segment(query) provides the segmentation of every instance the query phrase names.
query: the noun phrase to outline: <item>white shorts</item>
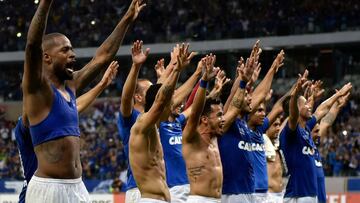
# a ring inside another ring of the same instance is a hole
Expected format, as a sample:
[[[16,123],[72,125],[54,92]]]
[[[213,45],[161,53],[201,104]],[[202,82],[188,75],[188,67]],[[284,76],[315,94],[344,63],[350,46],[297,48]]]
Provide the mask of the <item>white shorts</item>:
[[[90,197],[88,192],[81,178],[75,179],[56,179],[44,178],[38,177],[34,175],[31,179],[28,185],[25,201],[30,203],[34,202],[39,203],[72,203],[76,202],[83,203],[90,203]]]
[[[308,197],[292,198],[284,198],[284,203],[317,203],[318,201],[317,202],[317,198],[316,196],[314,197]]]
[[[221,199],[219,199],[208,197],[196,195],[189,195],[187,201],[187,203],[221,203]]]
[[[134,188],[127,190],[125,196],[125,203],[138,203],[141,198],[141,194],[138,188]]]
[[[171,203],[186,203],[188,197],[190,192],[190,185],[188,184],[184,184],[186,185],[181,185],[175,186],[169,189],[171,197]]]
[[[283,193],[268,193],[268,203],[283,203]]]
[[[268,203],[268,200],[267,193],[254,193],[253,196],[253,201],[257,203]]]
[[[154,199],[150,198],[142,198],[137,202],[140,203],[168,203],[168,202],[161,200]]]
[[[239,194],[235,195],[222,195],[221,200],[222,203],[250,203],[254,203],[254,199],[253,194]]]

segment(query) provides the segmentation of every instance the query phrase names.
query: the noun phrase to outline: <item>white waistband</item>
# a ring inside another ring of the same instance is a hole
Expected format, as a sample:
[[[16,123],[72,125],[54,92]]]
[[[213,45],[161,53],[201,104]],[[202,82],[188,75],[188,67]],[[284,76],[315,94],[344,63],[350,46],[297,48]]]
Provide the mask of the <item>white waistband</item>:
[[[219,199],[217,198],[209,197],[197,195],[190,195],[189,194],[188,199],[200,200],[208,202],[210,201],[216,203],[220,203],[221,201],[220,197]]]
[[[141,198],[139,201],[139,203],[143,203],[141,202],[146,203],[168,203],[168,202],[161,200],[149,198]]]
[[[81,177],[76,179],[58,179],[46,178],[38,177],[34,175],[31,179],[32,180],[37,182],[50,183],[54,183],[71,184],[75,184],[80,183],[82,182],[82,178]]]

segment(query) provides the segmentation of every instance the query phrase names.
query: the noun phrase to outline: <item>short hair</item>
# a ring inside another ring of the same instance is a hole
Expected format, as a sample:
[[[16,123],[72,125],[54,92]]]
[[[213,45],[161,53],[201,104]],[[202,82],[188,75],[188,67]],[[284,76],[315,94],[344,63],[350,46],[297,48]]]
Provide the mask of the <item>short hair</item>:
[[[43,39],[42,40],[42,47],[43,51],[45,51],[53,47],[56,43],[55,39],[59,37],[64,37],[62,36],[67,37],[63,34],[59,33],[52,33],[44,35]]]
[[[147,79],[138,79],[136,84],[135,93],[139,93],[142,88],[140,84],[141,83],[147,81],[151,82]]]
[[[221,104],[220,100],[209,98],[207,98],[205,103],[204,108],[202,112],[201,116],[208,116],[211,112],[212,111],[211,106],[214,105],[219,105]]]
[[[162,85],[163,84],[154,84],[149,87],[150,88],[146,91],[145,100],[145,112],[149,111],[149,110],[152,106],[155,100],[157,94]]]
[[[225,84],[224,85],[222,88],[220,95],[220,99],[221,103],[225,104],[227,100],[230,95],[233,84],[233,82],[231,81]]]

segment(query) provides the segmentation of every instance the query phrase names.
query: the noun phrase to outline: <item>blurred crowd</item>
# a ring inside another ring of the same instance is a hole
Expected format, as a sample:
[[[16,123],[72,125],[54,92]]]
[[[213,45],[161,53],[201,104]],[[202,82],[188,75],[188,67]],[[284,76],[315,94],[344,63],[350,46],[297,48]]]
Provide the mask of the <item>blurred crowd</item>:
[[[148,9],[143,12],[135,26],[130,28],[132,34],[126,37],[124,44],[128,44],[136,39],[142,39],[147,43],[170,42],[189,40],[212,40],[216,39],[287,35],[298,34],[343,31],[360,29],[360,2],[356,0],[343,1],[339,0],[321,0],[317,1],[307,0],[291,0],[287,1],[273,0],[246,0],[242,1],[232,0],[225,1],[215,0],[210,1],[204,0],[191,1],[187,0],[180,1],[162,0],[146,0]],[[68,36],[74,47],[87,47],[98,46],[109,34],[124,14],[130,1],[124,0],[120,1],[104,0],[70,0],[68,1],[55,1],[49,19],[47,32],[61,32]],[[25,2],[21,0],[0,0],[0,51],[9,51],[24,50],[27,30],[39,0]]]

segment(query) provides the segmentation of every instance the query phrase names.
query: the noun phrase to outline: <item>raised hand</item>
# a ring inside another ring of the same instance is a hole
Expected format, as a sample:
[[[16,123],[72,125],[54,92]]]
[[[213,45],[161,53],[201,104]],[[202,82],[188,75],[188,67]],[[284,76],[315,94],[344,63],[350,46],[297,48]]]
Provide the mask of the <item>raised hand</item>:
[[[180,69],[182,69],[190,64],[191,59],[197,54],[194,52],[189,53],[189,44],[186,44],[185,46],[184,42],[179,48],[179,52],[177,58],[177,62]]]
[[[347,93],[351,91],[352,87],[352,85],[349,81],[349,83],[345,84],[337,93],[342,96],[346,95]]]
[[[283,50],[281,50],[273,62],[272,66],[270,67],[276,71],[274,72],[278,72],[279,68],[283,66],[284,64],[283,62],[285,58],[284,56],[285,54]]]
[[[149,54],[150,49],[148,47],[145,52],[144,52],[142,48],[143,44],[143,41],[141,41],[137,40],[133,45],[131,49],[132,56],[132,60],[135,65],[142,65],[146,60]]]
[[[159,60],[158,60],[154,67],[154,68],[156,72],[157,78],[159,79],[163,74],[165,71],[164,60],[163,58]]]
[[[117,61],[112,61],[110,65],[108,67],[101,80],[101,83],[106,87],[110,85],[113,80],[116,76],[118,69],[119,65]]]
[[[131,4],[127,11],[126,15],[129,16],[132,21],[136,20],[136,19],[138,16],[140,12],[146,5],[143,0],[132,0]]]
[[[340,97],[337,102],[338,102],[338,106],[340,109],[344,107],[348,101],[348,100],[350,96],[350,92],[349,92],[344,96]]]
[[[204,64],[205,64],[205,71],[202,77],[202,80],[207,81],[214,79],[217,74],[219,70],[219,69],[217,66],[215,69],[214,65],[216,60],[216,56],[211,54],[205,57],[205,59],[202,59]]]

